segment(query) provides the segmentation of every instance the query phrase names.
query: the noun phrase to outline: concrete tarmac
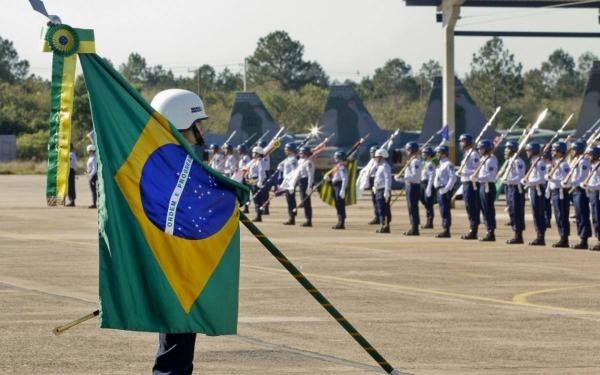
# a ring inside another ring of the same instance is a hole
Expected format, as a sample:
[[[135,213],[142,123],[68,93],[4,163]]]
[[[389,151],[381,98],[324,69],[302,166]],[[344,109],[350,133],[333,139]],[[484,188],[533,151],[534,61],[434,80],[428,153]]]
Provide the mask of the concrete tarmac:
[[[334,231],[329,228],[335,223],[335,210],[315,198],[314,228],[288,227],[281,224],[286,218],[283,198],[276,199],[260,227],[399,372],[414,374],[599,374],[600,366],[600,253],[503,243],[512,236],[502,202],[497,203],[499,227],[495,244],[460,240],[458,236],[468,228],[462,201],[453,212],[452,239],[437,239],[432,236],[440,230],[437,216],[434,230],[422,230],[421,237],[402,236],[409,225],[403,198],[393,206],[392,234],[375,234],[376,227],[365,224],[373,217],[369,199],[349,208],[346,231]],[[86,208],[91,203],[85,175],[78,178],[76,208],[49,208],[45,206],[45,176],[0,176],[0,374],[149,374],[157,347],[157,334],[98,329],[96,319],[83,324],[56,338],[51,329],[98,308],[98,255],[96,210]],[[198,338],[194,374],[375,374],[384,372],[243,227],[239,335]],[[534,239],[532,222],[528,210],[526,240]],[[548,243],[557,239],[555,226],[548,233]]]

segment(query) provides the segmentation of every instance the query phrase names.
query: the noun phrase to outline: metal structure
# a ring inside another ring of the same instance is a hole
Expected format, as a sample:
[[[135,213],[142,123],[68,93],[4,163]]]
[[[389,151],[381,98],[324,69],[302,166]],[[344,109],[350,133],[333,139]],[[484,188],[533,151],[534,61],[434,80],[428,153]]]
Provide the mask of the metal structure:
[[[5,162],[14,161],[16,158],[16,135],[0,135],[0,162]]]
[[[499,7],[532,8],[548,7],[555,8],[575,8],[600,9],[600,1],[586,0],[548,0],[544,1],[532,0],[412,0],[404,0],[407,6],[437,6],[437,19],[441,20],[444,33],[443,88],[443,122],[449,126],[451,135],[449,142],[451,159],[455,159],[455,141],[456,137],[454,83],[455,72],[454,65],[455,46],[454,41],[455,35],[470,36],[525,36],[548,37],[600,37],[599,33],[561,33],[557,32],[547,33],[500,32],[492,31],[479,32],[475,31],[454,31],[460,15],[461,7]]]

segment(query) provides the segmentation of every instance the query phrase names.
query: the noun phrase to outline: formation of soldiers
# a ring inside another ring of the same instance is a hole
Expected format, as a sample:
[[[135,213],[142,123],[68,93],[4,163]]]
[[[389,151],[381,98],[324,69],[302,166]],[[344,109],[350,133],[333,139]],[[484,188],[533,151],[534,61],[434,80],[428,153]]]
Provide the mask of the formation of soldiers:
[[[405,150],[407,161],[403,169],[395,176],[388,161],[389,155],[386,148],[370,147],[371,159],[361,172],[366,178],[356,181],[357,189],[370,191],[373,206],[374,218],[367,224],[379,226],[376,233],[389,233],[392,216],[392,178],[404,186],[410,227],[403,235],[418,236],[421,229],[433,229],[435,203],[437,203],[441,220],[441,231],[434,236],[440,238],[451,238],[452,215],[451,208],[456,195],[462,194],[470,230],[459,237],[464,240],[496,241],[496,184],[499,180],[504,186],[506,205],[514,235],[506,244],[524,244],[526,199],[530,202],[536,236],[528,245],[545,246],[545,233],[551,226],[552,212],[560,239],[551,246],[559,248],[589,249],[588,239],[594,234],[599,242],[590,249],[600,251],[600,147],[591,145],[587,147],[585,140],[577,140],[569,143],[560,141],[545,145],[533,142],[527,143],[525,148],[529,166],[519,154],[519,144],[511,140],[504,143],[504,157],[508,164],[501,176],[495,151],[498,145],[488,139],[482,139],[475,143],[472,134],[462,134],[458,139],[464,156],[458,169],[449,159],[449,148],[443,144],[433,148],[429,146],[420,147],[416,142],[406,143]],[[210,145],[211,155],[208,163],[212,168],[246,185],[251,189],[255,212],[254,221],[262,222],[262,216],[268,214],[269,192],[273,186],[277,186],[278,195],[286,195],[288,218],[283,225],[295,225],[298,208],[304,208],[304,227],[312,227],[312,212],[311,195],[315,190],[315,175],[314,156],[310,147],[287,143],[284,150],[286,157],[277,167],[279,181],[274,181],[275,175],[267,176],[270,166],[269,153],[265,151],[266,141],[252,148],[250,157],[245,144],[235,148],[225,144],[222,152],[217,145]],[[338,150],[334,156],[336,164],[324,177],[332,184],[338,221],[331,229],[345,229],[346,211],[346,197],[351,183],[346,165],[347,154]],[[570,246],[570,205],[574,207],[578,241]],[[422,226],[420,219],[420,205],[424,206],[426,221]],[[485,233],[478,237],[482,216]],[[296,200],[296,191],[300,191],[300,206]]]

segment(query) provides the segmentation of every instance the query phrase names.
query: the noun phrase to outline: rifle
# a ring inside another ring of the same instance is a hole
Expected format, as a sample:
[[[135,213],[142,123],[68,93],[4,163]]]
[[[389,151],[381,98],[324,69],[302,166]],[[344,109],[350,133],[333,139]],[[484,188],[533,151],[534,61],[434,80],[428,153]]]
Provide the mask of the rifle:
[[[572,176],[575,170],[583,159],[585,155],[585,151],[583,153],[573,160],[573,161],[570,165],[570,169],[569,173],[565,176],[561,182],[562,183],[568,183],[568,182]],[[597,129],[593,134],[589,141],[589,144],[592,145],[600,136],[600,129]]]
[[[584,181],[583,181],[581,186],[586,189],[589,182],[593,176],[600,166],[600,160],[597,160],[590,172]]]
[[[478,143],[483,135],[492,124],[495,118],[500,111],[502,107],[497,107],[493,115],[492,116],[485,125],[480,132],[474,142],[475,146]],[[471,154],[474,150],[474,147],[469,150],[468,154],[464,156],[460,166],[456,173],[457,176],[460,176],[463,170],[466,166],[468,160]]]
[[[267,130],[261,137],[257,139],[257,141],[252,144],[252,148],[253,147],[257,145],[269,134],[271,130]]]
[[[255,131],[253,134],[244,141],[241,143],[239,144],[241,145],[245,145],[243,146],[247,147],[249,143],[257,134]]]
[[[223,146],[225,146],[229,144],[229,143],[235,135],[237,131],[238,130],[234,130],[223,144]]]
[[[381,145],[380,149],[385,149],[389,151],[389,150],[392,145],[395,138],[399,135],[400,129],[398,129],[393,133],[392,133],[388,139]]]

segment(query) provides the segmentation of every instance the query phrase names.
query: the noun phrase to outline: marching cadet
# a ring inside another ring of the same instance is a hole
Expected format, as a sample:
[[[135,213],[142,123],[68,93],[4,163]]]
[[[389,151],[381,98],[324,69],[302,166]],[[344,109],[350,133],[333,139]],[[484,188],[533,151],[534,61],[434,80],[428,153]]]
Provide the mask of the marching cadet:
[[[283,161],[279,163],[277,170],[282,173],[282,178],[284,179],[296,170],[298,166],[297,151],[297,147],[295,143],[286,143],[284,150],[286,157]],[[293,190],[290,192],[289,190],[285,190],[286,200],[288,208],[288,220],[282,224],[287,225],[295,225],[296,206],[297,206],[295,195],[295,185]]]
[[[252,149],[253,159],[250,163],[247,175],[247,183],[251,186],[255,208],[256,217],[252,221],[257,222],[262,222],[262,212],[261,207],[266,200],[265,196],[268,195],[268,189],[263,189],[266,179],[265,165],[262,161],[264,156],[264,151],[262,147],[257,146]]]
[[[238,152],[239,158],[237,169],[239,171],[243,171],[248,166],[252,159],[247,153],[247,148],[245,144],[241,144],[236,147],[236,151]],[[243,213],[249,213],[249,201],[244,206]],[[243,184],[247,185],[251,190],[251,187],[246,183],[245,179],[241,178]]]
[[[415,142],[408,142],[405,146],[405,152],[408,157],[408,165],[405,170],[404,174],[405,190],[408,211],[411,227],[408,231],[404,232],[404,235],[411,236],[419,236],[419,230],[420,221],[419,210],[420,188],[421,178],[421,173],[422,163],[419,157],[419,145]]]
[[[469,232],[462,235],[460,239],[469,240],[473,240],[477,239],[478,227],[480,223],[480,210],[479,183],[474,184],[471,180],[472,175],[479,165],[480,159],[479,153],[474,150],[473,142],[473,138],[471,134],[465,133],[460,136],[459,140],[463,155],[461,166],[462,170],[460,174],[463,198],[469,221],[470,228]]]
[[[450,238],[451,216],[451,197],[454,185],[456,181],[456,177],[453,165],[448,158],[449,152],[449,148],[444,145],[439,145],[435,150],[439,163],[434,175],[433,179],[429,181],[429,184],[433,184],[433,188],[437,190],[442,229],[444,229],[439,233],[434,237],[441,238]]]
[[[225,159],[223,155],[220,153],[220,149],[219,145],[215,144],[211,144],[209,148],[211,153],[209,164],[210,167],[219,172],[222,173],[224,172],[224,163]]]
[[[377,145],[372,145],[369,150],[371,158],[367,164],[364,168],[367,174],[369,183],[369,187],[371,191],[371,198],[373,206],[374,212],[374,216],[372,220],[367,223],[370,225],[377,225],[381,224],[379,217],[376,200],[376,194],[372,191],[376,171],[377,169],[377,163],[376,159],[375,154],[378,149]]]
[[[521,182],[525,174],[525,163],[521,157],[517,156],[508,167],[506,177],[504,181],[506,198],[509,211],[510,222],[512,223],[512,228],[514,232],[514,237],[506,242],[508,244],[523,244],[523,232],[525,229],[525,196]],[[505,145],[504,154],[505,160],[509,160],[513,158],[519,147],[518,143],[514,141],[507,141]]]
[[[589,159],[584,155],[585,147],[585,141],[579,140],[572,143],[570,149],[572,159],[579,158],[579,160],[574,166],[569,178],[562,181],[561,186],[566,189],[570,190],[576,217],[577,233],[580,238],[580,242],[570,246],[574,249],[588,249],[588,238],[591,237],[590,209],[588,196],[586,191],[581,187],[581,183],[586,179],[590,171],[591,167]]]
[[[496,189],[495,182],[498,170],[498,162],[496,157],[492,152],[492,142],[487,139],[482,139],[478,145],[478,150],[480,155],[481,161],[484,165],[480,168],[477,176],[471,176],[479,185],[480,207],[483,214],[487,232],[485,236],[479,239],[481,241],[495,241],[496,217],[494,202],[496,197]]]
[[[565,159],[567,150],[567,146],[565,142],[559,141],[552,144],[552,155],[555,161],[553,168],[547,173],[545,177],[548,182],[548,188],[550,192],[551,201],[557,226],[557,229],[560,236],[560,240],[552,245],[554,248],[568,248],[569,244],[568,237],[570,233],[569,212],[569,197],[568,190],[562,187],[561,183],[565,177],[570,171],[570,167]]]
[[[544,194],[545,206],[546,229],[551,229],[552,213],[552,205],[551,198],[549,194]],[[553,168],[553,160],[551,151],[547,151],[542,155],[543,161],[546,165],[546,173]],[[545,184],[546,188],[547,188],[547,183]]]
[[[600,251],[600,168],[600,147],[596,146],[588,148],[588,153],[590,156],[593,165],[590,173],[582,185],[583,188],[587,189],[590,202],[593,226],[594,226],[594,232],[597,240],[597,244],[589,249],[596,251]]]
[[[435,175],[436,168],[433,161],[434,151],[432,147],[427,146],[422,149],[421,154],[423,161],[423,165],[421,179],[421,194],[420,198],[426,212],[426,224],[421,227],[424,229],[433,229],[435,194],[435,192],[432,181]]]
[[[334,158],[336,165],[333,176],[330,176],[333,185],[336,210],[337,211],[338,223],[331,228],[333,229],[345,229],[345,224],[346,214],[345,203],[346,191],[348,183],[348,172],[345,163],[346,156],[344,152],[340,151],[335,151]]]
[[[315,169],[313,161],[311,159],[312,152],[310,147],[304,146],[300,148],[299,158],[300,157],[298,166],[299,170],[299,176],[298,184],[300,192],[300,197],[302,201],[306,220],[301,226],[306,227],[312,227],[312,208],[310,194],[313,185]]]
[[[229,144],[225,144],[223,148],[225,149],[224,164],[224,174],[229,177],[232,177],[238,169],[238,157],[235,155],[233,146]]]
[[[543,158],[540,154],[541,150],[540,144],[532,142],[526,145],[527,156],[531,163],[531,166],[527,176],[522,182],[525,186],[529,187],[529,197],[532,209],[533,221],[537,236],[535,240],[529,242],[529,245],[536,246],[545,246],[546,216],[546,199],[545,194],[546,186],[544,177],[547,172],[546,164]]]
[[[91,193],[92,199],[92,204],[88,208],[92,209],[97,208],[97,161],[95,153],[96,152],[96,148],[94,144],[89,144],[86,149],[88,154],[87,167],[87,171]]]
[[[381,223],[381,227],[375,232],[380,233],[390,233],[391,212],[390,203],[392,178],[390,166],[386,159],[389,157],[387,150],[383,149],[378,149],[375,153],[375,157],[377,165],[372,189],[376,196],[376,200],[379,222]]]
[[[266,154],[266,152],[265,152],[262,159],[263,166],[264,170],[267,175],[267,178],[270,174],[271,166],[270,159],[270,155]],[[265,207],[263,208],[262,213],[264,215],[270,215],[270,211],[269,209],[270,203],[267,203]],[[261,140],[258,145],[258,147],[262,148],[263,150],[264,151],[268,144],[266,140]],[[268,199],[268,191],[269,191],[271,186],[270,186],[265,189],[266,193],[265,192],[266,198],[264,199]]]

